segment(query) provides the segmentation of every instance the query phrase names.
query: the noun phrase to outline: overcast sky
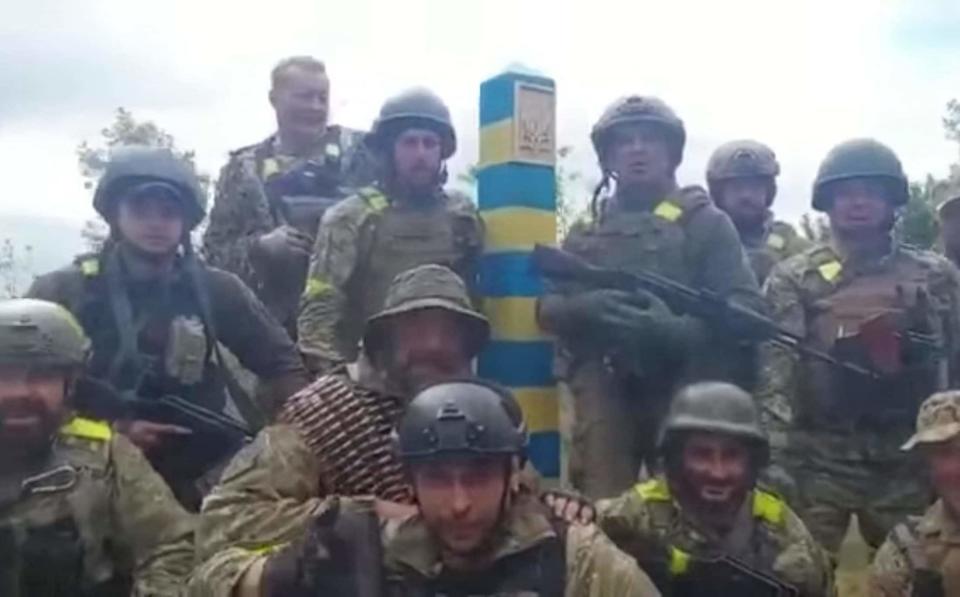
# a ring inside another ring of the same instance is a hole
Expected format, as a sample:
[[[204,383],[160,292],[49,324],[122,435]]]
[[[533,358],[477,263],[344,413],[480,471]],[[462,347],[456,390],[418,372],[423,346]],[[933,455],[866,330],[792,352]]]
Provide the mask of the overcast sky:
[[[850,136],[874,136],[894,147],[912,176],[943,175],[957,152],[943,137],[941,119],[947,99],[960,96],[960,1],[954,0],[600,0],[565,2],[561,0],[274,0],[267,2],[204,0],[5,0],[0,30],[0,214],[29,213],[83,220],[93,214],[76,165],[75,148],[82,139],[95,139],[120,105],[172,132],[182,148],[196,149],[201,169],[216,174],[231,148],[256,142],[272,132],[274,118],[266,99],[269,68],[283,56],[308,53],[326,61],[332,80],[332,121],[367,128],[385,97],[415,83],[430,86],[452,106],[462,145],[451,166],[455,172],[476,159],[478,90],[480,82],[512,63],[521,63],[557,79],[560,144],[576,147],[571,166],[594,180],[597,171],[588,140],[589,127],[610,100],[628,93],[660,95],[687,123],[689,142],[680,182],[701,183],[706,159],[715,146],[731,138],[754,137],[773,146],[784,169],[776,208],[791,221],[807,210],[810,183],[819,160],[832,145]]]

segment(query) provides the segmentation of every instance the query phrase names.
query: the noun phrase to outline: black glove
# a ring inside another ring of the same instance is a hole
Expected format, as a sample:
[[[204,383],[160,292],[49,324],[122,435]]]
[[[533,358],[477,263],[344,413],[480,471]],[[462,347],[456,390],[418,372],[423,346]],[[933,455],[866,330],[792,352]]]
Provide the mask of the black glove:
[[[339,500],[332,499],[329,507],[315,519],[302,539],[292,543],[269,558],[264,567],[261,583],[261,596],[266,597],[313,597],[317,595],[335,595],[347,597],[375,597],[380,595],[382,555],[378,520],[371,505],[366,509],[341,509]]]

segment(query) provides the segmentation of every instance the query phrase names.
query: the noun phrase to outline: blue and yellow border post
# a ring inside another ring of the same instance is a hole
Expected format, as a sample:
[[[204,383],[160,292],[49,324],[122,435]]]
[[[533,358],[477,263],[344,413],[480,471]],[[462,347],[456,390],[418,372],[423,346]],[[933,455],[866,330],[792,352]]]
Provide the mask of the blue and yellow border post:
[[[553,344],[538,327],[535,314],[536,300],[543,291],[543,281],[530,269],[529,254],[536,243],[556,244],[555,161],[556,157],[555,84],[552,79],[529,71],[509,70],[482,83],[480,90],[480,157],[477,174],[479,209],[486,225],[486,242],[480,277],[485,312],[492,324],[492,343],[479,359],[479,374],[512,388],[523,407],[531,434],[529,453],[531,461],[544,477],[558,479],[560,474],[559,410],[553,372]]]

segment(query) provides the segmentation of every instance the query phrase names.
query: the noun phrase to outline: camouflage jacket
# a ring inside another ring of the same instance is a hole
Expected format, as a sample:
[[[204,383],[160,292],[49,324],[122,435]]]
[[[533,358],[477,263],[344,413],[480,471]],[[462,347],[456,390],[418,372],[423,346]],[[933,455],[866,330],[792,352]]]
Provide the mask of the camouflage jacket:
[[[397,274],[418,265],[438,263],[452,267],[472,289],[483,242],[483,225],[471,200],[465,195],[440,191],[436,203],[430,208],[418,209],[392,201],[378,189],[369,186],[325,212],[318,234],[301,303],[297,328],[300,348],[308,361],[324,364],[355,360],[357,346],[366,320],[382,308],[387,288]]]
[[[947,260],[931,252],[898,246],[883,258],[867,264],[844,263],[831,246],[818,246],[784,261],[775,267],[765,283],[764,292],[776,323],[823,350],[832,351],[835,345],[822,342],[836,342],[846,334],[859,333],[859,328],[847,329],[843,322],[854,316],[865,319],[873,313],[891,309],[890,305],[879,304],[887,294],[906,295],[912,292],[923,293],[928,299],[922,314],[934,329],[927,330],[942,342],[943,382],[956,378],[957,339],[960,335],[960,274]],[[761,361],[761,381],[758,397],[761,413],[775,446],[785,438],[785,431],[801,428],[819,429],[802,414],[831,393],[812,391],[810,371],[801,372],[802,367],[825,367],[821,363],[799,357],[795,352],[781,347],[765,346]],[[836,297],[853,292],[857,288],[866,288],[851,306],[849,298],[843,309],[831,306]],[[903,416],[899,426],[908,434],[915,412]],[[833,368],[828,370],[827,376],[851,375]],[[917,307],[905,305],[903,309],[907,312]],[[896,445],[890,445],[890,451],[896,452]]]
[[[656,597],[659,592],[631,558],[617,549],[594,525],[572,525],[567,528],[563,542],[565,595],[569,597]],[[381,519],[381,537],[383,553],[383,572],[388,595],[404,594],[403,587],[421,586],[448,574],[441,561],[439,548],[418,514],[401,518]],[[540,509],[522,500],[508,510],[497,534],[490,569],[499,569],[510,561],[523,561],[525,553],[535,553],[548,543],[559,539],[557,532]],[[239,542],[233,549],[248,554],[240,572],[218,570],[215,559],[202,564],[193,575],[188,593],[194,597],[242,597],[259,594],[259,581],[266,556],[263,549],[251,549],[248,542]],[[320,502],[314,504],[298,526],[285,526],[271,534],[273,543],[266,547],[271,551],[299,538],[314,516],[327,508],[327,504]],[[356,507],[369,509],[369,505],[340,498],[339,509]],[[535,560],[539,573],[544,574],[541,560]],[[200,544],[206,543],[202,530]]]
[[[868,578],[868,594],[872,597],[898,597],[954,595],[960,591],[960,526],[941,501],[937,501],[922,517],[913,518],[895,527],[876,553]],[[941,592],[923,592],[928,588],[938,587]]]
[[[599,266],[631,272],[647,272],[660,275],[697,289],[708,289],[730,300],[762,313],[766,310],[759,289],[735,228],[727,215],[716,207],[701,187],[692,186],[677,189],[672,196],[646,210],[628,210],[617,206],[615,198],[606,199],[597,218],[578,221],[571,228],[563,243],[563,248]],[[689,351],[688,375],[689,379],[751,378],[754,364],[751,350],[743,345],[723,325],[699,321],[703,334],[697,344],[702,349]],[[560,334],[561,366],[576,367],[579,360],[606,357],[609,351],[617,352],[621,347],[610,346],[610,339],[578,330],[567,334],[562,328],[550,331]],[[582,285],[565,285],[554,288],[562,294],[590,290]]]
[[[266,196],[264,181],[274,174],[287,172],[308,161],[324,165],[332,162],[341,175],[341,186],[348,191],[369,183],[372,177],[370,166],[362,149],[362,132],[331,125],[323,142],[318,144],[315,154],[303,157],[282,154],[279,150],[276,134],[261,142],[232,151],[218,178],[215,199],[203,240],[203,253],[208,263],[237,275],[262,298],[264,288],[250,261],[249,248],[257,238],[280,225],[276,208]]]
[[[34,595],[95,595],[178,596],[194,564],[193,518],[179,506],[169,489],[138,450],[121,435],[113,434],[108,424],[88,419],[73,418],[61,429],[48,460],[27,478],[0,477],[0,541],[14,540],[0,550],[4,555],[0,570],[0,594],[11,597]],[[17,588],[19,576],[23,585]]]
[[[748,494],[738,522],[726,537],[713,537],[702,531],[672,496],[665,478],[659,477],[640,483],[619,497],[598,501],[597,508],[599,525],[616,544],[642,561],[651,554],[664,553],[669,555],[668,570],[671,574],[681,574],[689,558],[728,556],[763,574],[771,574],[794,587],[805,597],[821,597],[832,594],[832,574],[828,559],[799,518],[781,499],[767,492],[756,490]]]
[[[768,213],[768,217],[762,229],[762,234],[753,236],[740,235],[752,268],[759,283],[763,284],[773,267],[778,263],[811,247],[811,242],[798,234],[794,228],[786,222],[773,220],[772,213]]]

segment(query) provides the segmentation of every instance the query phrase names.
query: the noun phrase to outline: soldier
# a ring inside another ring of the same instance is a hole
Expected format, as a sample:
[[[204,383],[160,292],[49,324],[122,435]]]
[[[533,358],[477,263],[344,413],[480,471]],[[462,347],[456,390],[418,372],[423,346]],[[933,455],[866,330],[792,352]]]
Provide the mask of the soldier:
[[[666,473],[639,484],[618,497],[599,501],[596,507],[600,526],[618,546],[635,556],[647,570],[661,569],[661,588],[666,594],[672,585],[675,594],[684,594],[678,586],[705,582],[697,576],[695,561],[714,561],[719,577],[710,588],[718,594],[753,594],[746,588],[768,576],[808,597],[822,597],[832,593],[829,561],[796,514],[777,496],[756,487],[756,480],[769,457],[767,436],[760,429],[758,413],[751,395],[730,383],[700,382],[683,388],[674,399],[657,444]],[[737,585],[736,568],[724,569],[718,557],[738,563],[757,577],[743,585]],[[668,559],[656,565],[643,565],[655,554],[667,554]]]
[[[644,460],[653,461],[653,441],[671,394],[683,380],[734,377],[745,383],[754,364],[736,338],[740,332],[721,322],[709,322],[673,313],[659,298],[647,293],[630,294],[620,291],[570,286],[542,297],[537,307],[541,327],[560,336],[560,373],[573,395],[574,426],[569,467],[572,484],[592,498],[613,496],[633,485]],[[591,220],[575,223],[564,242],[564,248],[599,266],[636,272],[646,270],[698,288],[705,288],[757,310],[764,310],[757,285],[730,219],[714,206],[701,187],[678,188],[674,172],[681,161],[685,138],[683,123],[667,105],[654,97],[628,96],[612,104],[595,124],[591,136],[604,176],[594,198]],[[612,180],[617,181],[614,195],[598,203],[599,193]]]
[[[237,356],[241,364],[264,379],[276,397],[285,398],[307,383],[307,376],[292,341],[245,285],[236,276],[204,265],[192,254],[189,233],[204,216],[205,199],[190,166],[165,149],[130,147],[114,152],[94,195],[94,208],[110,225],[110,237],[98,254],[80,257],[72,266],[39,277],[28,292],[29,296],[59,303],[76,315],[94,344],[88,373],[119,391],[123,400],[101,401],[80,405],[86,411],[117,421],[117,428],[142,449],[187,508],[197,508],[204,489],[200,486],[217,461],[228,458],[230,447],[239,448],[243,433],[220,437],[222,425],[209,433],[205,423],[232,406],[239,409],[250,429],[262,424],[262,410],[241,392],[221,360],[220,341]],[[172,413],[157,401],[174,395],[183,406]],[[199,417],[178,420],[183,409],[202,408]]]
[[[941,597],[960,594],[960,477],[957,473],[960,469],[960,390],[934,394],[922,404],[917,419],[916,433],[903,445],[902,450],[917,450],[925,461],[934,487],[940,499],[921,516],[913,516],[896,525],[877,552],[869,576],[869,595],[876,597]]]
[[[789,223],[774,220],[771,208],[777,192],[776,178],[780,172],[780,166],[773,151],[767,145],[751,140],[739,140],[729,142],[717,148],[709,159],[706,175],[710,194],[718,207],[727,213],[736,227],[759,283],[763,283],[773,265],[784,259],[809,248],[811,242],[799,236]]]
[[[378,186],[364,189],[327,212],[321,224],[313,254],[298,321],[299,345],[311,371],[324,371],[337,362],[351,361],[357,356],[357,344],[364,322],[383,305],[387,288],[398,273],[422,264],[437,263],[450,267],[472,286],[476,261],[482,249],[482,225],[471,201],[465,196],[448,193],[441,188],[447,177],[444,163],[456,150],[456,138],[448,109],[438,97],[426,89],[413,89],[387,100],[365,141],[378,160]]]
[[[260,143],[235,150],[220,173],[214,206],[204,238],[204,254],[210,264],[236,274],[253,289],[275,317],[291,334],[295,333],[298,304],[306,275],[308,260],[319,221],[325,209],[369,181],[371,171],[361,147],[362,133],[328,123],[330,82],[323,63],[311,57],[298,56],[282,60],[271,72],[270,102],[276,114],[277,132]]]
[[[938,211],[941,238],[944,252],[947,258],[956,266],[960,266],[960,208],[960,189],[957,189],[957,194],[949,198],[939,206]]]
[[[202,566],[192,580],[192,594],[276,597],[290,595],[581,595],[586,597],[659,595],[649,579],[593,525],[566,525],[556,522],[539,502],[515,491],[528,437],[519,405],[505,388],[466,378],[429,386],[412,400],[397,429],[396,449],[416,495],[417,511],[401,517],[377,516],[376,507],[368,502],[314,502],[295,524],[270,529],[267,549],[246,565],[234,590]]]
[[[179,506],[168,488],[139,451],[123,437],[113,433],[107,423],[74,415],[70,406],[86,360],[89,344],[74,316],[57,304],[29,299],[0,301],[0,523],[0,593],[6,597],[83,596],[178,596],[193,566],[193,524],[188,514]]]
[[[957,338],[960,333],[960,282],[956,269],[945,259],[933,253],[896,245],[891,234],[898,208],[908,201],[908,183],[896,154],[871,138],[846,141],[832,149],[820,166],[813,188],[813,208],[829,215],[832,243],[816,247],[776,265],[764,287],[773,310],[772,317],[810,346],[859,365],[866,371],[857,373],[771,346],[761,373],[765,378],[758,398],[771,438],[775,461],[793,475],[797,490],[797,509],[816,539],[835,555],[852,512],[858,515],[862,533],[869,545],[878,545],[896,521],[924,509],[929,495],[917,472],[916,460],[896,448],[910,432],[921,399],[956,379]]]

